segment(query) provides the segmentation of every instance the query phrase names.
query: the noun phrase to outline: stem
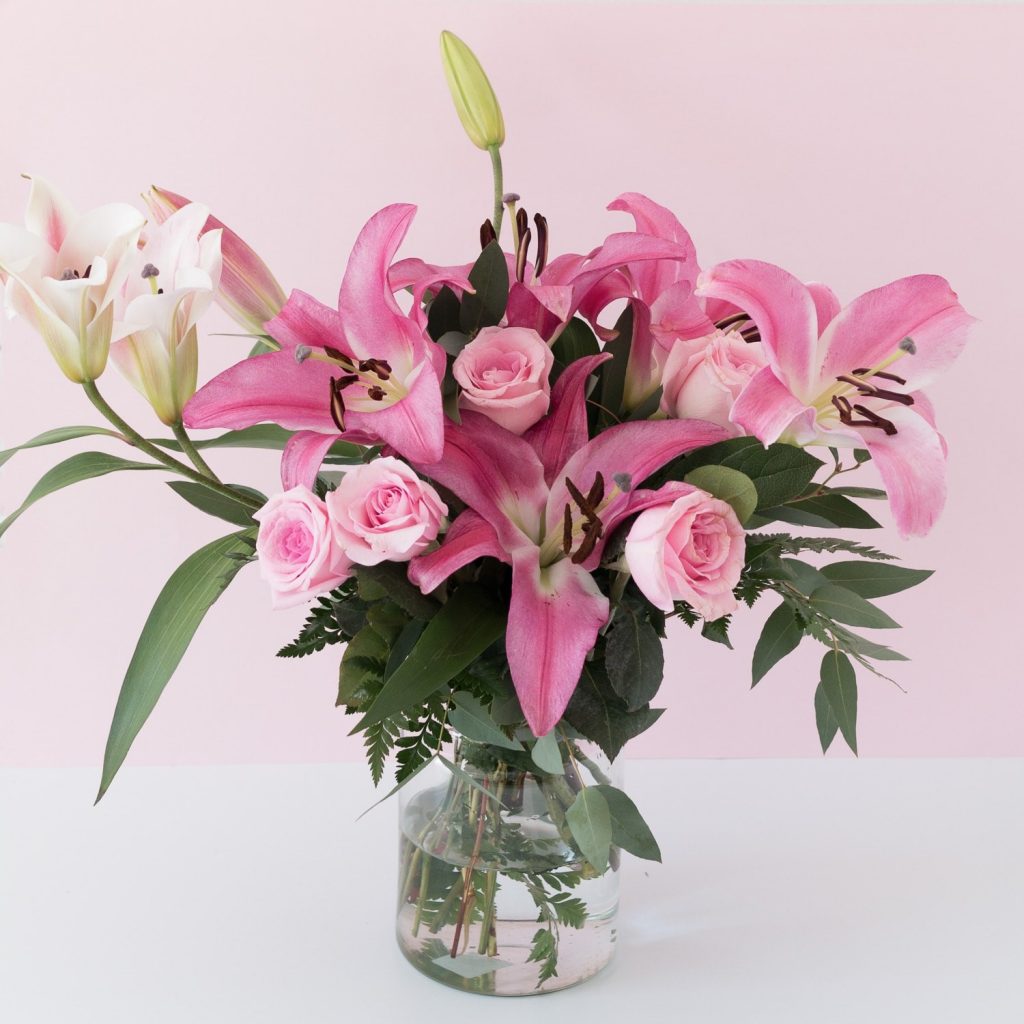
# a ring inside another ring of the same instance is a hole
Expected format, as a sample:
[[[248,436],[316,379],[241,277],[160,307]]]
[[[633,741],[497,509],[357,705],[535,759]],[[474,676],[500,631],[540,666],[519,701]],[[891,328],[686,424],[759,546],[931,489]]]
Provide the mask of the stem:
[[[500,240],[503,212],[503,171],[499,145],[493,145],[487,148],[491,158],[494,189],[493,225],[496,237]]]
[[[477,826],[474,845],[470,859],[464,871],[465,883],[464,897],[460,908],[451,949],[451,958],[456,958],[462,933],[469,909],[475,895],[475,887],[473,883],[473,876],[481,849],[487,810],[487,798],[481,798],[477,813]],[[487,790],[488,780],[485,776],[483,786]],[[475,789],[472,797],[478,796]],[[471,802],[471,815],[473,806]]]
[[[203,485],[253,510],[259,509],[260,505],[256,500],[213,479],[174,458],[146,439],[127,423],[107,402],[100,393],[94,381],[86,381],[81,384],[91,402],[104,417],[124,435],[126,441],[171,471]]]
[[[189,459],[198,471],[211,480],[217,483],[221,482],[216,474],[203,458],[187,433],[182,423],[178,422],[172,425],[172,430],[183,452]]]

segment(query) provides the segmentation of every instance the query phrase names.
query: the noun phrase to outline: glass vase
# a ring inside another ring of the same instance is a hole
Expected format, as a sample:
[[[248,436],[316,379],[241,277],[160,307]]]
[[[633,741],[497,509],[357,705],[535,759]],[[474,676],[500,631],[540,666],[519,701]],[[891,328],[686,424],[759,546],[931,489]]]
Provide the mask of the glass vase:
[[[574,840],[565,816],[581,790],[590,785],[618,785],[618,773],[595,746],[565,737],[534,747],[534,755],[457,738],[453,762],[436,759],[400,790],[400,841],[397,937],[402,953],[421,972],[451,987],[484,994],[514,996],[550,992],[572,986],[596,974],[609,963],[614,953],[619,885],[619,851],[613,846],[607,864],[590,864]]]

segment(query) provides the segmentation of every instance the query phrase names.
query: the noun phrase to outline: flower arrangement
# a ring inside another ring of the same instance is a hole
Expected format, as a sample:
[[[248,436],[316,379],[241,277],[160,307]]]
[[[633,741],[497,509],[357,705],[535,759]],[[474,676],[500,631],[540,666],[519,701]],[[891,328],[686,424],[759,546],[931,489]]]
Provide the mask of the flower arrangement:
[[[457,111],[471,141],[491,156],[495,201],[474,260],[453,268],[396,256],[416,209],[394,204],[372,215],[354,243],[335,306],[280,286],[262,259],[204,206],[157,187],[144,196],[150,219],[126,203],[79,213],[47,182],[33,177],[24,227],[0,224],[0,273],[7,309],[36,328],[67,379],[81,386],[108,425],[58,427],[0,455],[89,436],[127,443],[131,459],[97,451],[77,453],[51,469],[0,526],[1,535],[36,501],[79,481],[123,470],[166,469],[182,500],[234,528],[184,561],[158,596],[123,682],[104,758],[102,798],[208,609],[244,565],[255,560],[277,609],[312,604],[304,627],[279,655],[298,658],[342,644],[338,701],[363,736],[375,785],[393,754],[397,789],[440,769],[442,782],[404,812],[399,928],[407,954],[427,971],[482,991],[501,991],[503,894],[522,890],[531,923],[514,968],[542,991],[559,985],[559,958],[599,914],[586,892],[614,875],[620,850],[658,860],[658,844],[611,768],[624,745],[657,721],[667,622],[678,618],[710,641],[729,645],[730,617],[768,595],[776,600],[752,655],[754,685],[807,636],[825,646],[813,708],[823,751],[839,736],[856,752],[857,668],[882,676],[878,665],[904,656],[859,632],[898,626],[874,601],[928,578],[860,540],[793,534],[792,527],[867,529],[879,526],[861,502],[887,499],[902,536],[924,535],[943,509],[945,445],[924,389],[962,350],[972,321],[943,277],[918,275],[883,285],[842,306],[831,289],[759,260],[735,259],[701,270],[693,240],[671,212],[642,195],[625,192],[608,207],[633,219],[586,254],[551,254],[548,222],[503,188],[504,118],[484,71],[463,42],[445,32],[441,55]],[[198,388],[199,322],[217,302],[255,343],[246,358]],[[281,451],[281,491],[270,496],[222,480],[207,457],[229,446]],[[125,421],[98,389],[109,361],[144,395],[170,436],[149,437]],[[885,490],[840,481],[870,460]]]

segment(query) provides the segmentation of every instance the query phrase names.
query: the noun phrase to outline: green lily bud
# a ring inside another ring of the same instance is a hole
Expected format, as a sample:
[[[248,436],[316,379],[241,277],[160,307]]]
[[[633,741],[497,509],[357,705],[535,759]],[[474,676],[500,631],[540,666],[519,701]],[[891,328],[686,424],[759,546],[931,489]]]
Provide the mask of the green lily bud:
[[[504,121],[499,104],[485,72],[474,54],[465,43],[451,32],[443,31],[440,39],[442,60],[450,91],[459,117],[468,136],[475,146],[483,150],[501,146],[505,139]]]

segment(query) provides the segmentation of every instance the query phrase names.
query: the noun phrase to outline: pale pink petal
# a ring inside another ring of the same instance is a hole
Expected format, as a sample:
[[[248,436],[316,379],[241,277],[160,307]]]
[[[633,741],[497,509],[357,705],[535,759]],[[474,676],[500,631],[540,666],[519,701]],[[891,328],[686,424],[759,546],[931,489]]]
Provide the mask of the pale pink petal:
[[[692,259],[692,245],[688,247],[668,240],[633,232],[624,232],[609,235],[601,245],[592,251],[572,279],[576,307],[580,304],[589,290],[608,274],[630,264],[630,272],[635,276],[637,268],[633,265],[648,261],[667,261],[676,266]]]
[[[898,352],[901,341],[908,337],[912,340],[914,352],[900,357],[890,371],[905,378],[911,388],[925,387],[952,363],[966,344],[969,328],[975,320],[963,308],[946,280],[939,276],[919,275],[901,279],[866,293],[855,299],[833,320],[820,342],[824,356],[821,374],[822,384],[852,370],[873,367]]]
[[[710,319],[702,303],[694,296],[692,285],[687,281],[680,281],[666,289],[651,306],[651,329],[661,348],[670,349],[676,340],[691,340],[707,336],[715,331],[714,321]]]
[[[31,184],[29,201],[25,216],[25,226],[32,233],[42,238],[51,249],[59,251],[71,226],[77,218],[75,210],[65,197],[46,180],[38,177],[31,177]]]
[[[815,418],[814,410],[791,393],[769,366],[756,372],[737,399],[732,408],[730,418],[748,434],[756,437],[766,445],[775,443],[787,428],[798,418],[808,429],[812,428]]]
[[[781,268],[771,264],[753,260],[734,260],[716,265],[701,275],[697,283],[696,295],[724,299],[740,308],[751,317],[759,329],[762,345],[779,378],[795,393],[807,396],[816,379],[817,311],[811,293],[801,281]]]
[[[599,631],[608,619],[609,605],[590,573],[563,558],[542,570],[534,550],[516,558],[513,567],[513,581],[506,640],[506,651],[512,679],[528,724],[536,736],[544,736],[557,724],[579,680],[586,655],[593,647]]]
[[[586,388],[590,377],[600,364],[612,358],[611,353],[600,353],[595,355],[574,360],[562,373],[552,390],[550,412],[524,435],[543,462],[546,482],[550,485],[570,457],[589,440],[586,401]]]
[[[478,558],[491,557],[508,563],[509,557],[499,542],[493,527],[486,520],[471,509],[467,509],[456,518],[449,528],[440,547],[416,558],[409,565],[409,579],[425,593],[430,593],[454,572]]]
[[[300,345],[318,348],[334,347],[348,355],[352,354],[345,337],[343,322],[339,313],[303,291],[294,289],[278,315],[265,324],[265,331],[284,348],[293,349]]]
[[[806,286],[811,296],[815,306],[817,319],[817,325],[819,336],[823,333],[828,325],[839,313],[841,306],[838,298],[830,287],[824,284],[815,282],[808,282]]]
[[[910,408],[898,406],[885,409],[884,416],[893,422],[898,432],[891,436],[876,428],[865,428],[860,433],[882,477],[898,530],[903,537],[922,536],[929,532],[941,513],[946,500],[945,449],[939,434],[927,420]]]
[[[283,488],[286,491],[300,485],[313,490],[320,467],[327,452],[340,435],[336,432],[332,434],[325,434],[309,431],[301,431],[294,434],[287,442],[283,452],[280,470]]]

